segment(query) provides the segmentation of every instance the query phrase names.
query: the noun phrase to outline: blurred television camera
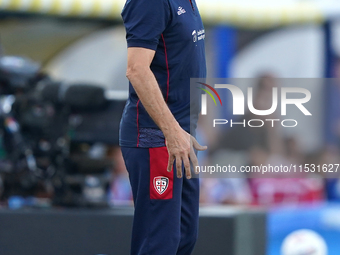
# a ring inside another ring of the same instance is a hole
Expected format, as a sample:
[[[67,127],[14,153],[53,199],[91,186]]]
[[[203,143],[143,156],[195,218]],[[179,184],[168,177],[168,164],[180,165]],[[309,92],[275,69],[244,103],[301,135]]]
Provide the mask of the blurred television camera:
[[[123,102],[111,102],[105,98],[105,91],[101,86],[86,84],[69,84],[52,80],[49,76],[41,72],[41,66],[28,58],[13,56],[2,56],[0,60],[0,178],[2,193],[0,188],[0,199],[5,200],[14,195],[27,196],[32,196],[38,186],[49,186],[51,191],[50,197],[55,204],[69,206],[106,205],[105,193],[109,180],[107,169],[112,168],[113,162],[105,157],[89,157],[92,146],[96,147],[96,143],[106,143],[105,133],[116,131],[120,116],[104,126],[111,129],[104,132],[93,125],[97,123],[103,124],[117,107],[122,110]],[[96,137],[95,131],[98,131],[101,137]],[[89,123],[92,128],[88,130]]]

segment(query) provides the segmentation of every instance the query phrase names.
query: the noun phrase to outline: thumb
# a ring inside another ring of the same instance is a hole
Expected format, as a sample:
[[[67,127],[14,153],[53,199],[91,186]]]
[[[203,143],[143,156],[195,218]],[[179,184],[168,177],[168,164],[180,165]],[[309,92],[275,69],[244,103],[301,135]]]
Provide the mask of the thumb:
[[[203,151],[207,149],[207,146],[203,146],[198,143],[196,139],[195,139],[192,135],[191,140],[192,138],[193,148],[199,151]]]

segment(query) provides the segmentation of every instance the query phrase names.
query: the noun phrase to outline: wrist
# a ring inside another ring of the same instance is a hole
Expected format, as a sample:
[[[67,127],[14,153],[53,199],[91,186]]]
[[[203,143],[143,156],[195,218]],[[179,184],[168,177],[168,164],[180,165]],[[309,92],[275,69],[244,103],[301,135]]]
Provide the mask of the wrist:
[[[174,135],[179,134],[177,133],[181,132],[182,128],[180,126],[177,121],[174,124],[165,126],[166,127],[162,128],[161,129],[163,133],[165,138],[168,139]]]

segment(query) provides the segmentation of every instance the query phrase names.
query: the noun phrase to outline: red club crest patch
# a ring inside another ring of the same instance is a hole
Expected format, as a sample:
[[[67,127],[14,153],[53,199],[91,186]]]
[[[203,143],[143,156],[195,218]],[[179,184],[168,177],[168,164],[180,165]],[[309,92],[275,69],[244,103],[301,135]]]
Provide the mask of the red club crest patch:
[[[169,179],[167,177],[161,176],[157,176],[159,177],[155,177],[153,181],[154,187],[157,192],[161,195],[162,194],[167,190],[169,183]]]
[[[165,200],[173,198],[174,174],[174,170],[170,172],[167,171],[167,168],[169,155],[166,147],[157,147],[153,148],[149,148],[150,160],[150,172],[149,187],[150,199],[156,199]]]

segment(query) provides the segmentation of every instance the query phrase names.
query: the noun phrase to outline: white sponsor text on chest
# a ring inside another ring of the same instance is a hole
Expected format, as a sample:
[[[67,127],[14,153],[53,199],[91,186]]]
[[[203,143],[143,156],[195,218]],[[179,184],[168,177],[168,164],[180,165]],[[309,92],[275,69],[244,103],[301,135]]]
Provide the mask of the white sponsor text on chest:
[[[205,29],[201,29],[203,30],[199,30],[197,34],[198,36],[198,41],[201,40],[205,39]]]

